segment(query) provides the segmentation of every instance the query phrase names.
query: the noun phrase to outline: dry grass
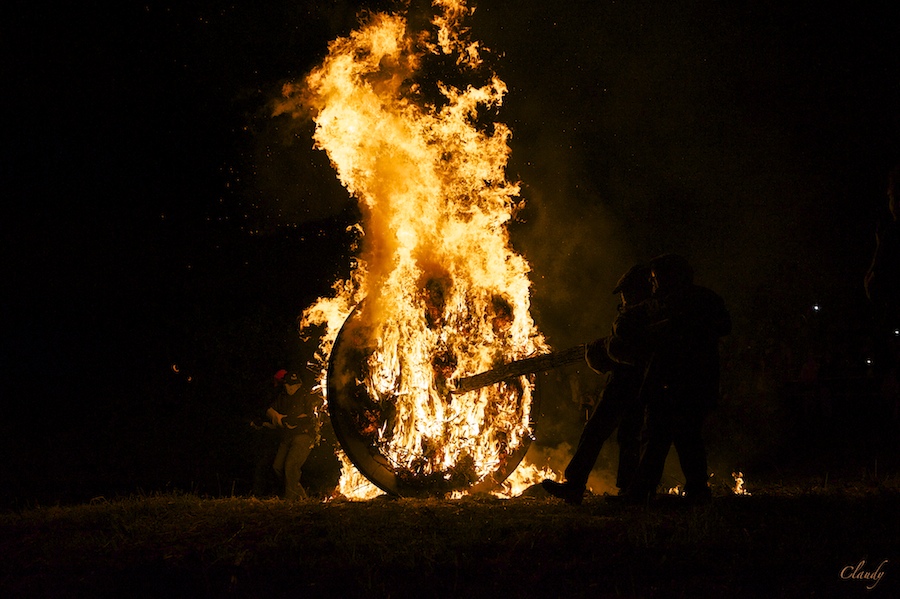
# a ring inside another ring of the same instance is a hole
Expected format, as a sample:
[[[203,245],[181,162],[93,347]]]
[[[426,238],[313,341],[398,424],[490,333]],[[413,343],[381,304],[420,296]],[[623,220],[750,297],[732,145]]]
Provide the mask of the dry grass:
[[[720,495],[710,507],[690,508],[667,496],[648,507],[626,507],[599,497],[590,497],[578,508],[538,495],[507,500],[484,497],[452,501],[383,498],[365,502],[286,502],[243,498],[210,499],[186,494],[138,496],[67,507],[47,507],[0,515],[0,588],[4,597],[310,597],[719,597],[890,596],[900,588],[900,493],[894,485],[821,484],[770,486],[747,497]],[[841,570],[866,558],[869,563],[887,560],[884,577],[871,592],[861,580],[841,580]]]

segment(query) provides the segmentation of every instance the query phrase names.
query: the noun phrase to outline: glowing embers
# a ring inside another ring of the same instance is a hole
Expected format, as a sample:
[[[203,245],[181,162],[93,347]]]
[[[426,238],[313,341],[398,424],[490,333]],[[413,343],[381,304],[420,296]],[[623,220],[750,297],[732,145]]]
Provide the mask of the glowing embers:
[[[746,489],[744,479],[744,475],[741,471],[736,471],[731,473],[734,480],[734,486],[731,491],[736,495],[741,495],[748,496],[752,494]]]

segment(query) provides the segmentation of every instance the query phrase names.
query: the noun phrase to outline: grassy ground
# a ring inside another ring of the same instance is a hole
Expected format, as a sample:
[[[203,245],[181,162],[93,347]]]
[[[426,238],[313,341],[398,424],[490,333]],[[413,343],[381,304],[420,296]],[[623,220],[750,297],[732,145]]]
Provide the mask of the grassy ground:
[[[174,494],[96,500],[80,506],[35,508],[0,515],[0,590],[3,597],[358,597],[853,597],[898,596],[900,582],[900,490],[894,485],[816,481],[787,487],[775,483],[753,490],[753,496],[719,495],[710,507],[690,508],[668,495],[643,508],[619,505],[603,497],[588,497],[582,506],[572,507],[537,493],[509,500],[485,497],[456,500],[380,498],[366,502],[345,501],[285,503],[277,499],[211,498]],[[874,572],[883,561],[880,581],[846,577]]]

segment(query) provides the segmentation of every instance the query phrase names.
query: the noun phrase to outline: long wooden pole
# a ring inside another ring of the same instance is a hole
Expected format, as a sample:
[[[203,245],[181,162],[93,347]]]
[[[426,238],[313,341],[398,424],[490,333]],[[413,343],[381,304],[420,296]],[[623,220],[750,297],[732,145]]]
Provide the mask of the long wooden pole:
[[[554,369],[584,359],[586,345],[582,344],[567,349],[511,362],[481,373],[459,379],[455,385],[454,393],[463,393],[494,384],[508,379],[527,374]]]

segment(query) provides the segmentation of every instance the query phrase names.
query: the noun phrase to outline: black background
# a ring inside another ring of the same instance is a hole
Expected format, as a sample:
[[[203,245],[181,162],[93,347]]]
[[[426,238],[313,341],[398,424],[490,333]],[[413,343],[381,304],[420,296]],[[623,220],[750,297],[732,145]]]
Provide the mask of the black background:
[[[82,499],[96,494],[176,487],[223,493],[244,490],[249,472],[247,422],[264,408],[274,370],[310,357],[294,326],[297,315],[348,269],[348,227],[358,215],[323,153],[312,149],[312,125],[272,117],[270,105],[284,82],[298,80],[324,56],[328,41],[355,28],[359,2],[151,2],[60,6],[15,2],[4,19],[3,276],[2,394],[5,407],[2,472],[8,502]],[[513,130],[509,178],[521,181],[526,207],[512,227],[513,243],[533,265],[535,319],[558,349],[604,334],[614,313],[613,283],[632,262],[669,250],[689,256],[701,282],[724,295],[735,318],[727,376],[739,407],[723,413],[750,418],[721,426],[750,432],[722,460],[775,460],[792,436],[755,444],[749,439],[785,397],[754,387],[757,381],[787,386],[810,347],[841,359],[832,376],[846,383],[841,401],[857,402],[853,384],[864,376],[871,322],[861,282],[873,250],[875,222],[886,217],[885,175],[900,159],[900,60],[897,9],[853,3],[825,8],[819,3],[677,1],[673,2],[481,2],[471,20],[471,35],[489,48],[488,60],[510,89],[498,118]],[[557,372],[544,385],[538,444],[574,443],[579,425],[568,376]],[[794,356],[779,377],[759,377],[759,357],[788,346]],[[873,423],[854,420],[854,436]],[[598,382],[580,373],[585,388]]]

